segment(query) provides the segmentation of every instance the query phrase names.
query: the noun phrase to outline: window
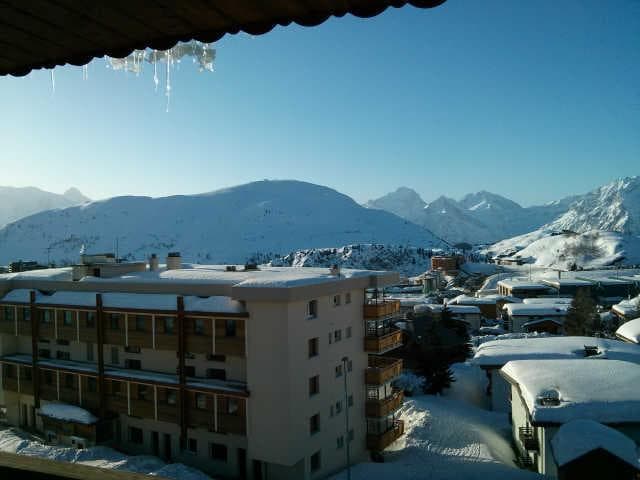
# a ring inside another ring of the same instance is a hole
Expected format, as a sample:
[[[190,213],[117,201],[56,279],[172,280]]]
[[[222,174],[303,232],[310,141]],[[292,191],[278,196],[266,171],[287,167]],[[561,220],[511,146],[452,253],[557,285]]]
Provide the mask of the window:
[[[4,320],[7,321],[13,321],[14,319],[14,308],[12,307],[4,307]]]
[[[143,385],[138,385],[137,388],[137,396],[138,400],[147,400],[148,398],[148,390],[147,386]]]
[[[207,360],[210,361],[224,362],[226,361],[226,357],[225,355],[217,354],[207,354]]]
[[[185,376],[190,377],[196,377],[195,366],[186,365],[184,368]]]
[[[141,348],[142,347],[138,346],[129,345],[124,348],[126,353],[132,353],[137,354],[141,353]]]
[[[134,427],[129,427],[129,440],[131,443],[138,444],[142,444],[143,442],[143,433],[142,429]]]
[[[225,336],[228,337],[235,337],[236,335],[236,320],[231,319],[227,319],[226,321],[225,319]]]
[[[57,351],[56,353],[56,357],[57,359],[66,360],[70,360],[70,352],[66,351]]]
[[[336,378],[341,377],[343,373],[343,369],[342,364],[335,366],[335,374]]]
[[[189,452],[196,454],[197,454],[197,440],[193,438],[189,438],[188,441],[188,448]]]
[[[26,321],[30,322],[31,320],[31,309],[28,307],[22,308],[23,320]]]
[[[337,437],[337,449],[342,449],[344,446],[344,436],[340,435],[342,436]]]
[[[195,396],[196,408],[199,409],[204,410],[208,407],[206,405],[207,403],[205,394],[198,393],[197,392]]]
[[[85,326],[88,328],[95,328],[96,320],[96,313],[94,312],[88,312],[86,313]]]
[[[354,399],[352,394],[348,396],[348,407],[352,407],[354,404]]]
[[[349,292],[345,294],[345,304],[350,304],[351,302],[351,293]]]
[[[309,339],[308,342],[308,353],[309,359],[313,357],[318,356],[319,352],[319,340],[316,336],[315,338]]]
[[[45,324],[50,324],[52,321],[52,314],[51,310],[44,310],[42,311],[41,322]]]
[[[239,400],[235,398],[228,398],[227,407],[227,414],[231,415],[235,415],[239,413]]]
[[[120,314],[115,313],[111,313],[109,316],[110,329],[113,330],[119,330],[120,326]]]
[[[334,341],[337,342],[341,340],[342,332],[341,330],[335,330],[334,333]]]
[[[308,302],[307,307],[307,317],[308,319],[312,319],[317,317],[317,300],[313,300]]]
[[[114,395],[119,395],[121,392],[121,382],[117,381],[111,381],[111,393]]]
[[[211,379],[226,380],[226,372],[224,369],[210,368],[206,370],[206,377]]]
[[[185,359],[195,359],[195,354],[191,352],[185,352]],[[176,352],[178,359],[179,357],[179,352]]]
[[[331,332],[329,332],[328,335],[328,343],[331,344],[333,343],[333,336]]]
[[[141,360],[137,359],[126,359],[125,362],[125,368],[139,370],[141,369]]]
[[[352,360],[348,360],[347,365],[347,371],[350,372],[352,371],[353,365],[353,364]]]
[[[119,352],[117,347],[111,347],[111,363],[114,364],[119,364]]]
[[[197,335],[204,335],[205,333],[205,328],[204,319],[199,318],[195,318],[197,319],[194,319],[194,334]]]
[[[227,462],[227,448],[225,444],[210,443],[210,455],[212,459]]]
[[[176,390],[172,390],[168,389],[170,390],[166,390],[166,403],[169,405],[176,405],[177,401],[177,394]]]
[[[313,472],[318,471],[321,467],[321,456],[320,451],[318,451],[313,454],[310,458],[310,466],[311,472]]]
[[[320,388],[319,381],[319,377],[317,374],[316,376],[310,377],[309,380],[309,395],[312,396],[319,393],[319,386]]]
[[[352,327],[347,327],[346,330],[346,338],[351,338],[352,336]]]
[[[351,442],[353,441],[354,437],[354,430],[352,429],[350,429],[348,433],[348,441]]]
[[[320,431],[320,415],[318,414],[314,414],[316,415],[311,416],[309,421],[310,433],[312,435]]]
[[[166,334],[170,334],[170,335],[174,334],[175,328],[175,318],[173,317],[164,317],[163,322],[164,320],[164,333]]]
[[[335,405],[335,410],[336,414],[340,414],[342,411],[342,403],[341,401],[337,401]]]
[[[66,326],[71,327],[73,324],[73,319],[74,315],[72,314],[75,312],[65,310],[63,313],[63,325]]]
[[[44,381],[46,385],[52,385],[53,381],[53,379],[52,372],[49,370],[45,370],[43,371],[44,377]]]
[[[88,377],[87,380],[87,391],[90,392],[96,392],[97,390],[97,383],[96,378],[92,377]]]
[[[145,332],[146,330],[146,316],[136,315],[135,318],[135,330],[139,332]]]
[[[333,298],[333,304],[335,308],[341,304],[341,299],[340,295],[334,295]]]
[[[39,349],[38,352],[38,356],[44,358],[50,358],[51,356],[50,350],[48,349]]]
[[[57,339],[56,342],[57,345],[66,346],[68,346],[70,343],[70,341],[65,339]]]
[[[94,361],[94,347],[92,343],[87,343],[86,346],[86,357],[87,361]]]
[[[64,384],[65,388],[72,389],[74,388],[75,384],[74,380],[74,376],[70,374],[65,374],[64,377]]]

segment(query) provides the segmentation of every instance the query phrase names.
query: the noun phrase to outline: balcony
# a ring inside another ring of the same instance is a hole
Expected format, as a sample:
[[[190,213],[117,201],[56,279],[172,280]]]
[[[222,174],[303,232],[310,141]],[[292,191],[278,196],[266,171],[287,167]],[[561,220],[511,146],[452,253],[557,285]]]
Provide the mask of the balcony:
[[[106,407],[110,412],[128,414],[128,402],[126,396],[120,395],[116,395],[112,394],[106,396]]]
[[[15,322],[14,320],[6,320],[2,319],[4,320],[0,320],[0,333],[4,334],[8,334],[15,335],[16,331],[16,327]]]
[[[385,300],[374,303],[368,303],[363,306],[363,314],[364,318],[377,318],[392,315],[400,311],[400,302],[397,300]]]
[[[5,377],[3,378],[2,387],[3,389],[9,391],[15,392],[19,392],[18,387],[18,382],[17,378],[13,378]]]
[[[401,420],[395,420],[390,428],[383,433],[377,434],[367,433],[367,449],[378,452],[382,451],[401,436],[404,434],[404,422]]]
[[[382,399],[373,399],[367,400],[365,408],[365,413],[367,417],[375,417],[380,418],[385,417],[399,409],[404,401],[404,392],[401,390],[395,390],[390,397]]]
[[[397,328],[393,327],[386,330],[389,332],[379,336],[369,335],[364,338],[364,350],[369,353],[382,354],[390,351],[402,346],[402,331]]]
[[[191,408],[187,410],[188,425],[193,428],[204,428],[210,431],[214,431],[215,422],[213,413],[211,411],[200,409],[195,408]]]
[[[525,427],[519,427],[519,438],[526,451],[539,451],[539,444],[534,431],[531,426]]]
[[[175,404],[171,404],[159,402],[157,408],[158,417],[158,421],[163,421],[173,423],[179,423],[179,411],[177,403]]]
[[[244,435],[246,434],[246,417],[237,415],[223,414],[218,414],[218,432],[222,433]]]
[[[369,355],[368,367],[365,372],[365,383],[371,385],[383,385],[397,377],[402,373],[402,360],[398,359],[373,356]]]

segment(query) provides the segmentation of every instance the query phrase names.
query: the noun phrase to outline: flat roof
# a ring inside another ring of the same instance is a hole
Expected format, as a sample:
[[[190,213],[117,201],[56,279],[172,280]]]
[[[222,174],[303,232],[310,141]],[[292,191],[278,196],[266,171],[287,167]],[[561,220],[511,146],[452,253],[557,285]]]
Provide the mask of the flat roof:
[[[509,315],[514,316],[563,316],[567,314],[567,311],[570,305],[566,304],[542,303],[544,304],[524,304],[526,303],[518,304],[513,303],[509,304],[505,304],[503,310],[507,311]]]
[[[616,360],[598,361],[586,361],[582,359],[555,359],[551,360],[522,360],[510,361],[501,369],[501,373],[507,380],[518,388],[534,424],[560,424],[579,419],[588,419],[607,424],[620,423],[640,423],[640,365],[629,362]],[[559,399],[559,404],[545,405],[540,401],[540,397],[552,390]]]
[[[549,290],[550,287],[541,283],[520,279],[506,279],[500,280],[497,284],[506,288],[510,288],[512,289],[516,288],[529,289]]]
[[[590,281],[581,279],[572,279],[544,279],[540,281],[547,285],[555,287],[570,286],[593,286],[593,281]]]

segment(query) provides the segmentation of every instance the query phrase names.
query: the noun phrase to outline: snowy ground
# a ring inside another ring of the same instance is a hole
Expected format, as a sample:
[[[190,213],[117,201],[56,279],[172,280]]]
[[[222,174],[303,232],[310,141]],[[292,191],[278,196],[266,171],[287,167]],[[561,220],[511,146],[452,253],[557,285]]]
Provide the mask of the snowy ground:
[[[75,463],[102,468],[128,471],[179,480],[211,480],[211,478],[200,471],[179,463],[173,464],[166,464],[157,457],[144,455],[128,456],[107,447],[94,447],[86,449],[78,449],[52,446],[44,444],[34,437],[15,428],[0,427],[0,451],[28,456],[33,456],[58,461]]]

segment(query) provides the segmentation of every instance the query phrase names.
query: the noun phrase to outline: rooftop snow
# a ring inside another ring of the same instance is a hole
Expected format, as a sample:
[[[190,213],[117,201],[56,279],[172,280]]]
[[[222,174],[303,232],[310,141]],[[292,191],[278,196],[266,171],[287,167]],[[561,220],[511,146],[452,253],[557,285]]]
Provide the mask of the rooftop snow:
[[[0,274],[0,280],[14,280],[12,279],[21,280],[65,280],[72,281],[72,267],[65,267],[63,268],[53,268],[21,272],[2,274]]]
[[[637,318],[626,322],[619,327],[616,332],[616,335],[628,341],[638,344],[640,344],[640,318]]]
[[[550,286],[539,283],[529,281],[520,279],[506,279],[498,281],[498,285],[508,288],[519,288],[530,289],[549,290]]]
[[[448,303],[447,307],[452,314],[480,314],[480,309],[474,306],[460,305],[449,305]],[[432,313],[441,313],[444,306],[441,304],[426,304],[422,305],[418,305],[414,306],[414,311],[417,313],[431,312]]]
[[[564,423],[577,419],[589,419],[605,423],[640,423],[640,365],[619,360],[597,361],[589,361],[574,359],[520,360],[508,362],[501,370],[502,374],[518,385],[523,399],[529,411],[533,423]],[[550,390],[557,390],[561,396],[559,405],[550,406],[541,405],[537,399],[542,393]]]
[[[522,300],[522,303],[530,305],[539,304],[553,305],[560,304],[560,305],[565,304],[571,304],[573,299],[572,298],[558,297],[545,297],[541,298],[526,298]]]
[[[527,304],[523,303],[521,304],[505,304],[502,310],[506,310],[510,316],[565,316],[570,305],[562,304]]]
[[[629,300],[624,300],[615,305],[612,306],[612,310],[624,316],[633,316],[640,311],[640,296],[639,296]]]
[[[88,425],[96,423],[99,419],[85,409],[72,405],[66,404],[48,403],[41,406],[39,411],[40,415],[52,418],[59,420],[85,424]]]
[[[557,466],[563,466],[578,458],[597,449],[602,449],[607,451],[639,470],[640,465],[634,441],[619,431],[592,420],[579,419],[568,422],[561,426],[551,440],[551,445]]]
[[[573,278],[574,279],[544,279],[541,281],[545,284],[556,287],[569,286],[589,286],[589,287],[593,285],[593,281]]]
[[[501,366],[513,360],[555,359],[617,359],[640,364],[640,348],[618,340],[611,340],[602,338],[573,336],[548,336],[544,337],[514,338],[488,341],[483,343],[479,346],[472,362],[482,366]],[[584,345],[598,347],[599,354],[585,358]]]
[[[486,304],[495,305],[497,301],[497,298],[487,297],[475,297],[464,295],[460,295],[448,301],[449,305],[453,304],[462,305],[473,305]]]

